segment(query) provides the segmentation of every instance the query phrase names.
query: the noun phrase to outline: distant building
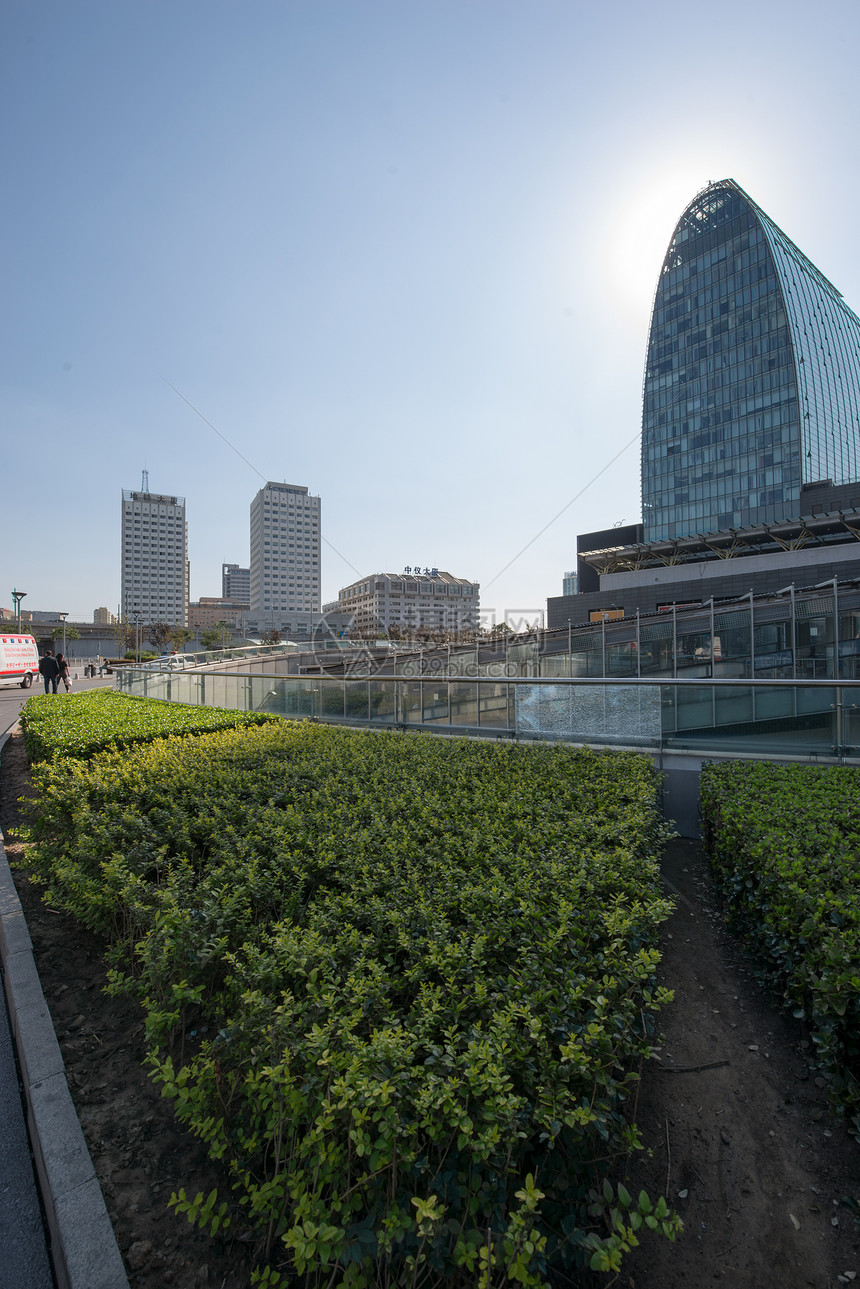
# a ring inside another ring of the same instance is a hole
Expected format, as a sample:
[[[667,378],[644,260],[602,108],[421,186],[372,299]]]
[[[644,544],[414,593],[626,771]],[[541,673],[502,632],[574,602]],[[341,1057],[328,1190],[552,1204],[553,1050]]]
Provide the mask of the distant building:
[[[234,563],[222,563],[222,589],[221,594],[223,599],[250,606],[250,568],[244,568]]]
[[[567,596],[577,594],[578,586],[578,576],[576,571],[566,571],[563,576],[563,586],[562,595]]]
[[[107,607],[102,606],[93,610],[93,623],[96,625],[111,625],[116,621],[116,617],[109,611]]]
[[[378,631],[387,633],[393,628],[403,630],[435,630],[447,632],[474,631],[479,627],[480,584],[434,569],[407,568],[403,573],[377,573],[353,583],[339,591],[338,604],[342,611],[353,613],[355,634],[371,636]]]
[[[26,615],[27,620],[37,624],[52,623],[61,623],[61,611],[53,610],[31,610],[27,614],[22,610],[21,616],[23,621]]]
[[[206,629],[224,622],[231,627],[240,627],[248,611],[248,605],[219,597],[200,597],[200,601],[189,603],[188,627],[195,630]]]
[[[250,606],[252,615],[263,618],[268,614],[297,611],[319,615],[321,598],[320,583],[320,497],[309,495],[307,487],[269,482],[255,496],[250,509]]]
[[[334,610],[310,613],[302,610],[267,612],[261,615],[249,614],[243,617],[242,626],[245,636],[251,638],[259,638],[276,630],[283,640],[312,641],[325,647],[325,642],[345,638],[352,625],[352,614],[340,612],[337,605]]]
[[[143,624],[162,622],[186,627],[189,583],[187,548],[187,529],[184,497],[123,490],[122,497],[122,553],[121,614],[131,622],[138,613]]]

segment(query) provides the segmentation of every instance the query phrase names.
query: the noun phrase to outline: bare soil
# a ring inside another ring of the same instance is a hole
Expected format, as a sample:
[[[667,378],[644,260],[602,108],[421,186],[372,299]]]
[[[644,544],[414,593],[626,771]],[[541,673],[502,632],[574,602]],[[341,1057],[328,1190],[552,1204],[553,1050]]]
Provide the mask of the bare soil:
[[[797,1022],[780,1016],[754,980],[751,964],[726,930],[701,845],[676,839],[664,855],[664,878],[678,908],[664,929],[660,981],[675,991],[675,1002],[664,1011],[659,1058],[644,1070],[635,1114],[645,1148],[629,1161],[628,1188],[666,1196],[684,1220],[685,1232],[676,1243],[651,1238],[628,1257],[616,1284],[634,1289],[701,1289],[718,1281],[742,1289],[771,1285],[784,1289],[831,1289],[860,1280],[860,1225],[843,1199],[860,1199],[860,1147],[828,1108],[824,1081],[812,1064],[813,1047]],[[180,1129],[144,1070],[144,1027],[136,1004],[104,994],[103,944],[71,918],[44,905],[39,892],[19,867],[15,877],[34,947],[36,963],[67,1067],[70,1085],[133,1289],[216,1287],[242,1289],[249,1284],[254,1248],[239,1235],[221,1243],[201,1234],[166,1208],[170,1193],[183,1185],[190,1194],[228,1187],[197,1141]],[[22,738],[16,731],[4,748],[0,776],[0,823],[13,867],[26,857],[15,830],[21,819],[18,799],[31,784]]]

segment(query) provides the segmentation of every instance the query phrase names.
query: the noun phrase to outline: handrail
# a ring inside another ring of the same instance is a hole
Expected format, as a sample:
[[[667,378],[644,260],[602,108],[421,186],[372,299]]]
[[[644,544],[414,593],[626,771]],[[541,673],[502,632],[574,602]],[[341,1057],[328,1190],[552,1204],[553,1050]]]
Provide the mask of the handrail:
[[[329,675],[313,673],[272,676],[271,680],[311,683],[334,683],[377,681],[452,683],[468,682],[473,683],[551,686],[581,685],[612,686],[621,685],[682,687],[686,686],[808,688],[860,688],[860,678],[790,678],[786,679],[735,677],[637,677],[633,676],[585,677],[538,677],[421,673],[413,675],[398,674]],[[220,673],[211,667],[155,670],[144,669],[128,663],[122,670],[126,676],[136,673],[150,677],[162,675],[181,676],[229,674],[230,678],[259,680],[262,673],[246,673],[232,670],[228,673]]]

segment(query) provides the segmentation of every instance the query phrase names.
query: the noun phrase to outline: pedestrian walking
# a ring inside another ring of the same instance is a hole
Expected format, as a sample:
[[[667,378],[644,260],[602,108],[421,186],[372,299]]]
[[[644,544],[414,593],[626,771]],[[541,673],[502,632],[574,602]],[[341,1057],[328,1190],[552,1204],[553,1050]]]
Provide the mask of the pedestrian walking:
[[[71,680],[70,665],[64,654],[61,652],[57,654],[56,661],[58,672],[58,679],[63,681],[66,693],[70,691],[71,685]],[[56,682],[55,684],[55,693],[56,691]]]
[[[40,661],[39,666],[39,670],[44,680],[45,689],[45,693],[49,694],[49,686],[52,686],[52,693],[57,693],[58,688],[59,670],[57,662],[53,655],[52,651],[49,649]]]

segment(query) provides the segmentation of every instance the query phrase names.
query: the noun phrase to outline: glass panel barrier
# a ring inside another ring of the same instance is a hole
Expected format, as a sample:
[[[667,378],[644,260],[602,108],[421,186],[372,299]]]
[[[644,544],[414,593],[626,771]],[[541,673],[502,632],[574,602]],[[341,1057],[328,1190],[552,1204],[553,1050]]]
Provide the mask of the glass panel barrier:
[[[284,715],[297,719],[313,716],[315,712],[314,696],[318,685],[315,680],[291,678],[288,680],[275,677],[275,683],[272,687],[282,687],[284,708]]]
[[[449,679],[441,677],[383,679],[312,676],[301,677],[206,670],[198,672],[154,671],[128,667],[116,673],[115,684],[119,692],[173,702],[269,712],[288,718],[371,722],[381,726],[407,724],[430,729],[512,733],[525,739],[558,739],[593,744],[675,748],[694,752],[860,759],[860,684],[729,683],[670,681],[658,683],[593,683],[562,680]]]
[[[630,745],[660,744],[660,688],[655,686],[577,685],[551,685],[520,685],[516,687],[516,732],[518,736],[564,738],[575,741]]]
[[[552,678],[569,676],[569,656],[565,653],[543,654],[540,661],[540,671],[541,677]]]
[[[428,680],[423,683],[423,724],[449,724],[449,705],[448,686],[446,680]]]
[[[677,731],[693,729],[711,729],[713,725],[713,686],[704,685],[700,687],[674,686],[674,697],[675,720],[674,727]]]
[[[751,721],[754,715],[753,696],[753,688],[749,686],[737,686],[713,687],[714,699],[714,728],[718,728]]]
[[[449,681],[450,699],[451,725],[468,728],[476,728],[479,722],[478,707],[478,685],[472,682]]]
[[[335,709],[338,704],[349,720],[367,721],[369,713],[368,704],[368,680],[345,680],[343,692],[338,685],[326,685],[322,686],[323,715],[327,717],[336,715]],[[330,705],[330,711],[326,704]]]
[[[458,650],[456,653],[452,652],[450,660],[450,676],[473,676],[477,674],[478,666],[478,650],[476,649]]]
[[[607,640],[606,651],[606,667],[607,675],[616,676],[635,676],[637,672],[637,654],[635,641],[615,642],[611,643]]]
[[[365,691],[365,681],[358,681],[345,680],[337,683],[325,683],[320,686],[318,693],[319,702],[314,711],[324,720],[335,720],[344,716],[345,712],[345,701],[344,690],[356,685]],[[357,713],[366,717],[366,700],[363,713]]]
[[[855,691],[844,691],[846,700],[843,707],[842,722],[842,743],[844,754],[853,758],[860,757],[860,695]]]
[[[282,715],[287,715],[284,681],[280,677],[254,676],[250,678],[246,701],[250,710]]]
[[[641,675],[660,676],[673,674],[673,625],[670,617],[664,621],[644,624],[640,628],[640,667]]]
[[[512,691],[514,687],[501,682],[494,684],[485,684],[480,686],[478,695],[479,721],[481,728],[496,729],[514,729],[514,701]]]
[[[664,693],[663,739],[665,746],[719,752],[771,753],[775,755],[830,756],[836,744],[836,717],[834,691],[830,688],[805,689],[801,686],[734,686],[720,687],[704,685],[696,688],[667,687]],[[712,689],[713,715],[708,719],[708,689]],[[671,725],[673,708],[677,725]]]
[[[396,693],[397,685],[395,681],[386,681],[370,680],[369,684],[368,701],[368,720],[389,723],[397,723],[397,702]]]
[[[420,724],[422,720],[422,683],[418,681],[400,681],[400,691],[402,722]]]

